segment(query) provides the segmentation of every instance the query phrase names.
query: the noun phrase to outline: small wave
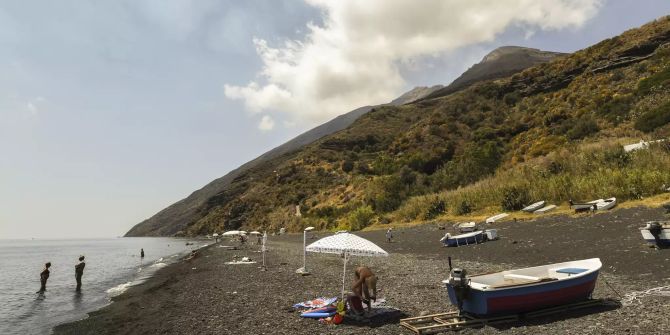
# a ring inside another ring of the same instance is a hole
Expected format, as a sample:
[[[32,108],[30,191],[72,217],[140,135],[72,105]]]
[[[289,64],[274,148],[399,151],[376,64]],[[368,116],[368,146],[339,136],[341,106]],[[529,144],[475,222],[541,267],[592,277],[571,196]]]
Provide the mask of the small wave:
[[[113,297],[113,296],[117,296],[123,293],[124,292],[133,285],[133,282],[128,282],[121,284],[111,288],[106,291],[107,294]]]
[[[158,269],[167,266],[167,264],[162,262],[158,262],[160,263],[156,263],[150,266],[152,268]]]

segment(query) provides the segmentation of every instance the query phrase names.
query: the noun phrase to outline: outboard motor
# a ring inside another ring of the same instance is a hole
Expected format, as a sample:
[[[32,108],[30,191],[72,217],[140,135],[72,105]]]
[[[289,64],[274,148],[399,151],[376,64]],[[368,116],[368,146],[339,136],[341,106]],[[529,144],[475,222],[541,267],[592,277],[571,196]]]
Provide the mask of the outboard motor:
[[[654,238],[657,245],[659,245],[660,241],[660,237],[662,230],[662,226],[659,222],[653,221],[647,223],[647,227],[649,231]]]
[[[459,312],[462,311],[462,306],[464,301],[468,296],[470,287],[469,284],[469,280],[467,277],[467,272],[465,269],[457,268],[453,268],[450,273],[449,282],[450,285],[453,289],[456,295],[456,298],[458,305]]]

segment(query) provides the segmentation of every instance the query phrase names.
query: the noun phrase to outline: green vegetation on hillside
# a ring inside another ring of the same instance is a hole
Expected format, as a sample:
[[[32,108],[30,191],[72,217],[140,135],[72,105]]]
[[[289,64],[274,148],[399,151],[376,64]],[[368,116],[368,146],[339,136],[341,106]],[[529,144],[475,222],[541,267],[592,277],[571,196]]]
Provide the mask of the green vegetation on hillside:
[[[623,200],[645,197],[661,192],[661,186],[670,184],[670,150],[662,145],[627,154],[620,145],[644,139],[664,138],[670,135],[670,19],[664,18],[577,52],[531,68],[504,79],[479,83],[457,92],[400,106],[378,106],[343,130],[325,137],[298,151],[290,153],[240,174],[226,190],[209,199],[198,211],[200,219],[188,223],[186,234],[194,235],[239,228],[274,229],[282,226],[297,231],[310,224],[320,229],[361,229],[370,225],[401,221],[433,220],[448,214],[463,215],[485,211],[516,210],[533,201],[544,200],[559,203],[572,199],[578,201],[614,196]],[[296,216],[296,205],[300,208],[301,216]]]

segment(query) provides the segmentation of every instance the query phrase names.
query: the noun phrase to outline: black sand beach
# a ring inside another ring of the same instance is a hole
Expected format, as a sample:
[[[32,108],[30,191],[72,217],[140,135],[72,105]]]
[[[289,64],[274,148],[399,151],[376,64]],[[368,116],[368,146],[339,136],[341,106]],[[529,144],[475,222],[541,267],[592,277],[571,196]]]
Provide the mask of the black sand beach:
[[[225,265],[234,255],[250,257],[260,262],[261,255],[253,245],[243,250],[227,250],[214,246],[201,250],[196,258],[161,269],[154,278],[114,299],[114,303],[80,321],[59,326],[54,329],[55,334],[413,334],[398,325],[398,318],[451,310],[446,293],[440,282],[448,276],[447,256],[451,256],[457,265],[467,269],[471,274],[594,257],[601,257],[603,266],[594,297],[618,299],[632,292],[670,284],[670,250],[656,250],[645,245],[638,230],[645,221],[663,219],[663,209],[632,208],[615,210],[597,215],[585,214],[576,218],[560,216],[521,222],[507,221],[491,226],[498,229],[500,240],[477,245],[455,248],[443,248],[438,241],[445,231],[432,224],[396,230],[394,243],[386,243],[383,230],[359,233],[389,251],[390,257],[378,258],[353,257],[349,263],[346,283],[349,287],[353,278],[350,271],[357,265],[363,263],[370,266],[379,276],[380,296],[387,299],[388,304],[401,310],[403,314],[367,323],[352,323],[335,326],[320,324],[317,320],[303,319],[290,307],[295,303],[320,296],[338,296],[341,288],[342,259],[334,255],[308,254],[308,268],[313,275],[303,277],[294,273],[302,265],[302,234],[269,237],[268,271],[261,271],[257,265]],[[601,307],[514,324],[465,330],[463,334],[622,334],[655,334],[670,331],[670,297],[646,297],[629,305]],[[327,233],[315,233],[320,237]]]

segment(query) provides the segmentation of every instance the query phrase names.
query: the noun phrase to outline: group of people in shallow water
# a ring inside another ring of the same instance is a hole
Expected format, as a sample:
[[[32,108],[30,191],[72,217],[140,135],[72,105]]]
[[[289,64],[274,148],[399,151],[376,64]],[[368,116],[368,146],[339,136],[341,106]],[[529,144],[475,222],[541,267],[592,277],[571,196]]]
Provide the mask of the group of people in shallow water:
[[[76,292],[81,292],[82,281],[81,281],[83,274],[85,266],[85,256],[82,255],[78,258],[79,262],[75,264],[75,268]],[[51,262],[46,262],[44,268],[40,274],[40,289],[35,293],[43,293],[46,291],[46,287],[47,281],[50,275]],[[141,248],[140,255],[141,259],[145,257],[143,248]]]

